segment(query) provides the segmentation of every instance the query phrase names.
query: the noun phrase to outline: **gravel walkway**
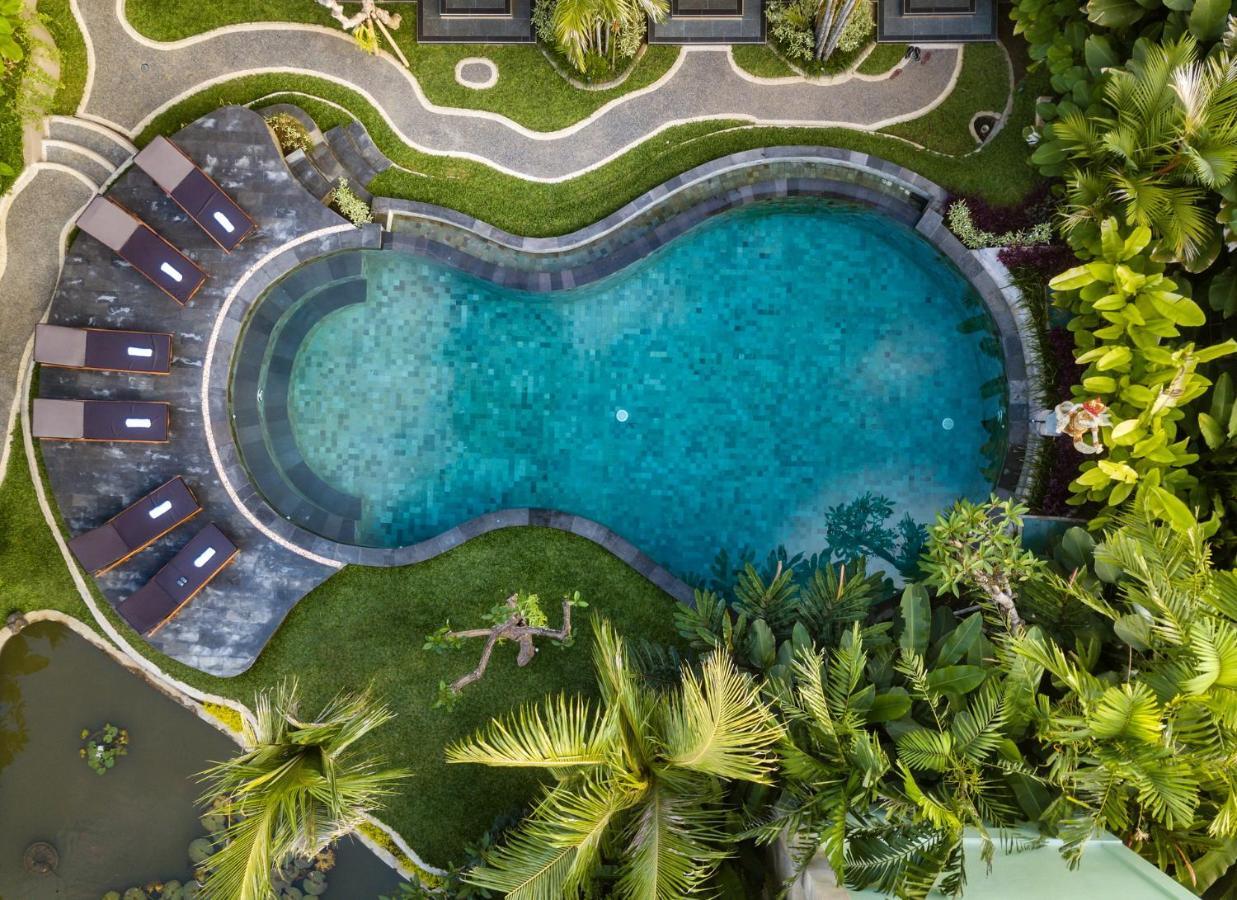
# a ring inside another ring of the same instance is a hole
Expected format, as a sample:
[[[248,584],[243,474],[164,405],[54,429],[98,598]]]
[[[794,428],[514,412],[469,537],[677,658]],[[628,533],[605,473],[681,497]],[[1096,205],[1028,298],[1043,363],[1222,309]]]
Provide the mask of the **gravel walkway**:
[[[97,59],[94,80],[82,112],[107,120],[134,135],[153,112],[201,86],[242,72],[296,70],[336,80],[367,93],[411,144],[431,152],[477,159],[530,179],[555,182],[601,164],[670,125],[700,119],[738,119],[765,124],[840,125],[870,130],[918,114],[948,94],[959,60],[957,48],[934,48],[930,60],[902,73],[901,77],[878,81],[851,80],[835,84],[760,84],[745,79],[733,69],[726,51],[716,48],[688,50],[660,86],[626,95],[583,122],[557,132],[535,133],[495,114],[431,106],[406,70],[388,59],[360,53],[340,31],[290,27],[223,30],[172,44],[159,44],[140,37],[117,18],[117,0],[77,0]]]

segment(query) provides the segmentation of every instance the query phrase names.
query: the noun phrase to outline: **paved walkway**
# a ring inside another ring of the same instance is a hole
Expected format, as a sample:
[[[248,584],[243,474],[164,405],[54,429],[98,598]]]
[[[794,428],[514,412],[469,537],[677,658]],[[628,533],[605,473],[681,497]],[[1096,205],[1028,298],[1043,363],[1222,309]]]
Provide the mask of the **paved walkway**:
[[[653,85],[618,98],[578,124],[555,132],[534,132],[493,113],[432,106],[411,74],[392,59],[358,52],[343,32],[318,27],[281,25],[224,29],[174,43],[157,43],[143,37],[118,17],[121,0],[76,0],[97,64],[81,112],[106,121],[133,136],[154,113],[206,84],[244,73],[292,71],[338,80],[368,96],[410,145],[429,152],[477,159],[513,174],[539,181],[563,180],[597,166],[673,124],[706,119],[736,119],[769,125],[838,125],[871,130],[918,116],[948,95],[962,58],[958,48],[935,48],[928,62],[914,65],[913,75],[875,81],[856,78],[833,84],[759,83],[739,74],[724,48],[694,48],[684,52],[669,73]]]

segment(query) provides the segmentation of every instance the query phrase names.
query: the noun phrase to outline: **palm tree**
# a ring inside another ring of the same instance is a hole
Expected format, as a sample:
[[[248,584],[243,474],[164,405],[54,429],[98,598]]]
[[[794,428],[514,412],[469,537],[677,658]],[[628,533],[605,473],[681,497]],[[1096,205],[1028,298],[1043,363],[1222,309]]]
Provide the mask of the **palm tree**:
[[[640,27],[642,18],[649,17],[655,22],[663,21],[669,9],[668,0],[557,0],[554,6],[552,21],[555,36],[560,49],[578,70],[584,71],[586,57],[591,54],[607,57],[613,64],[617,47],[617,37],[623,30]]]
[[[723,789],[729,779],[768,785],[775,766],[774,747],[782,732],[753,682],[720,651],[706,658],[699,675],[687,670],[678,689],[663,694],[645,686],[630,666],[624,643],[604,620],[598,625],[594,661],[601,696],[599,705],[582,698],[557,697],[491,724],[469,740],[447,748],[447,762],[547,769],[555,779],[514,835],[466,878],[474,884],[503,892],[515,900],[558,900],[579,895],[605,861],[615,863],[618,877],[614,897],[681,898],[695,893],[734,845],[727,833]]]
[[[244,752],[203,772],[202,779],[210,785],[201,801],[232,821],[225,833],[225,845],[205,862],[208,875],[202,897],[232,900],[263,900],[274,897],[271,887],[271,869],[291,857],[310,858],[337,838],[351,831],[393,791],[393,783],[406,773],[380,769],[375,760],[357,757],[353,748],[358,741],[394,716],[365,693],[335,697],[322,711],[316,723],[298,720],[299,691],[294,680],[255,698],[255,725],[246,724]]]
[[[1063,227],[1068,235],[1086,224],[1095,227],[1107,216],[1120,215],[1128,226],[1148,225],[1161,241],[1160,254],[1197,272],[1209,265],[1219,251],[1219,233],[1207,194],[1228,188],[1237,172],[1237,59],[1227,52],[1199,61],[1195,40],[1188,33],[1176,41],[1148,46],[1145,56],[1131,60],[1127,68],[1109,70],[1103,96],[1112,114],[1096,117],[1077,110],[1051,124],[1048,136],[1075,165],[1066,173],[1067,195]]]

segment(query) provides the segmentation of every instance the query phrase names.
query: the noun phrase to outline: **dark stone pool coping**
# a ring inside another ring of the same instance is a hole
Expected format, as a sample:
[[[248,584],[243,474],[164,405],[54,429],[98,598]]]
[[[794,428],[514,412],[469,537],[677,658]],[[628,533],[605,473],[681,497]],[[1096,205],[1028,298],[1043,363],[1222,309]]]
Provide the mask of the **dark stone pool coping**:
[[[322,561],[373,566],[399,566],[425,561],[486,532],[508,527],[543,526],[573,533],[599,544],[680,601],[692,602],[691,588],[620,535],[595,521],[552,509],[503,509],[466,521],[430,539],[398,548],[375,548],[334,541],[302,528],[276,511],[254,485],[237,446],[229,404],[228,386],[233,353],[245,317],[269,286],[305,262],[347,249],[378,248],[418,253],[497,283],[532,291],[563,290],[603,278],[679,236],[714,215],[758,201],[792,197],[825,197],[859,203],[879,209],[916,229],[960,270],[984,301],[1000,337],[1008,386],[1007,429],[1008,447],[996,490],[1007,496],[1018,491],[1029,428],[1027,367],[1019,321],[1000,287],[979,262],[943,225],[941,213],[946,191],[916,173],[871,155],[831,148],[781,147],[747,151],[709,162],[659,185],[605,218],[581,230],[559,237],[531,238],[514,235],[457,211],[422,203],[376,198],[373,211],[390,225],[395,217],[409,217],[446,226],[492,244],[534,255],[560,254],[612,236],[689,186],[698,186],[725,173],[791,162],[820,165],[820,177],[771,178],[720,192],[664,219],[619,247],[615,253],[551,272],[525,270],[486,260],[442,240],[384,230],[375,224],[306,241],[267,260],[234,291],[206,377],[211,427],[224,477],[250,517],[284,543]],[[829,176],[830,170],[862,171],[867,183]]]

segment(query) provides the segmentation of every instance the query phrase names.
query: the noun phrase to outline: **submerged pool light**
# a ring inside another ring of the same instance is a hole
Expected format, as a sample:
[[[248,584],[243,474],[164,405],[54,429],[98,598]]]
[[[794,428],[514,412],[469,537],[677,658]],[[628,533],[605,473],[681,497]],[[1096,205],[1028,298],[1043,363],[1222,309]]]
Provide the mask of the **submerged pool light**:
[[[616,420],[620,423],[624,423],[628,421],[629,417],[629,412],[625,409],[621,408],[616,411],[615,416]]]

